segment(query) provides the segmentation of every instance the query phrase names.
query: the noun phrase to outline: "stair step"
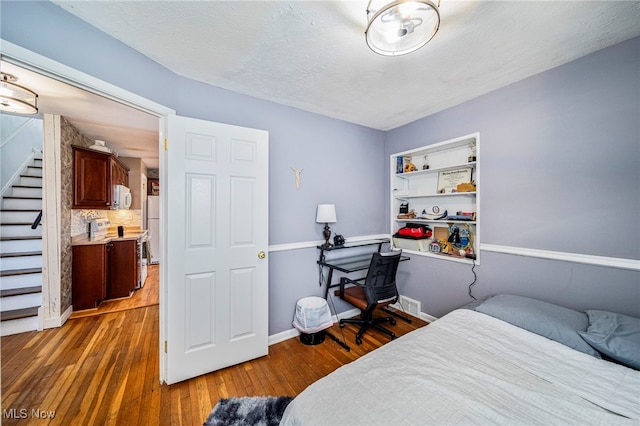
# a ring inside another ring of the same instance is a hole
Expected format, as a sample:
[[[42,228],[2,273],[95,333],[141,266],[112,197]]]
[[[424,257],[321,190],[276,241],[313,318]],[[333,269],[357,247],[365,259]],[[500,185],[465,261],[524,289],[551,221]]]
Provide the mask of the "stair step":
[[[23,252],[37,251],[41,251],[43,246],[41,236],[34,236],[36,237],[20,238],[14,237],[0,238],[0,252],[4,253]]]
[[[29,256],[35,256],[42,255],[42,251],[35,251],[31,252],[20,252],[4,253],[0,253],[0,258],[24,257]]]
[[[22,295],[27,294],[42,293],[42,286],[32,286],[30,287],[16,288],[4,290],[0,290],[0,297],[6,297]]]
[[[15,320],[18,319],[30,317],[38,315],[38,311],[39,307],[28,307],[30,308],[25,308],[8,311],[2,312],[0,315],[1,321]]]
[[[2,202],[2,210],[18,210],[23,209],[34,210],[38,210],[38,211],[42,209],[42,199],[40,198],[9,197],[3,197]]]
[[[33,272],[35,273],[27,274],[15,275],[3,276],[0,280],[0,290],[7,290],[17,288],[24,288],[42,285],[43,280],[43,276],[42,272]],[[37,269],[36,267],[31,269]]]
[[[18,180],[19,184],[24,185],[38,186],[42,186],[42,177],[31,176],[25,175],[20,175],[20,179]]]
[[[42,187],[36,186],[19,185],[15,185],[11,187],[11,192],[10,196],[14,197],[27,198],[42,198]]]
[[[27,332],[36,331],[39,329],[39,318],[37,315],[18,319],[12,320],[3,321],[0,330],[0,336],[8,336]]]
[[[43,167],[41,166],[27,166],[25,175],[30,176],[42,177],[43,171]]]
[[[24,209],[20,210],[0,210],[0,223],[6,224],[13,223],[17,223],[21,222],[23,223],[31,221],[31,223],[34,221],[40,212],[40,210],[33,210]]]
[[[6,256],[6,254],[0,255],[0,270],[19,270],[37,268],[41,268],[43,265],[43,258],[41,252],[31,252],[27,254],[21,255],[20,254],[11,256]],[[17,253],[9,253],[13,255]]]
[[[41,268],[28,268],[13,270],[6,270],[0,271],[0,277],[14,276],[19,275],[25,275],[30,274],[41,273],[43,268],[39,267]]]
[[[42,306],[42,292],[31,292],[29,293],[20,293],[16,295],[4,297],[1,298],[0,310],[4,312],[34,307],[38,307]]]
[[[31,223],[27,223],[23,224],[0,224],[0,237],[13,237],[36,236],[42,236],[42,228],[38,226],[35,230],[31,228]]]

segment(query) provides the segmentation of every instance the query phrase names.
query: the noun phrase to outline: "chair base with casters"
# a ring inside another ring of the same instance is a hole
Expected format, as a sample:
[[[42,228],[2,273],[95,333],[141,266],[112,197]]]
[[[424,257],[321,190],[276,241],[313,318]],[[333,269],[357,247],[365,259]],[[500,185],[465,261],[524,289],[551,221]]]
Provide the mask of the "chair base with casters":
[[[354,286],[345,289],[343,299],[348,302],[359,308],[362,312],[360,318],[340,319],[339,326],[343,328],[346,323],[355,324],[361,326],[356,335],[355,341],[358,345],[362,344],[362,337],[365,332],[372,328],[380,331],[388,335],[392,340],[397,337],[394,332],[382,326],[381,324],[389,323],[391,325],[396,325],[396,320],[392,317],[385,317],[373,318],[373,312],[376,306],[374,308],[367,310],[367,304],[362,302],[363,298],[366,301],[363,288],[362,287]],[[376,307],[381,307],[393,303],[391,300],[390,302]]]

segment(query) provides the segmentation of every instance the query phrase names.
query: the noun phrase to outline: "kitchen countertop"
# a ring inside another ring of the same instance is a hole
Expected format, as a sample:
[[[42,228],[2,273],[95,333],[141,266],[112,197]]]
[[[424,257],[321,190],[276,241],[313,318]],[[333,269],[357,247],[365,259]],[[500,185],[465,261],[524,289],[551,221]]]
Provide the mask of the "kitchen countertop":
[[[117,234],[108,234],[102,238],[98,239],[89,239],[86,235],[82,235],[74,237],[72,237],[72,246],[90,245],[101,244],[105,244],[110,242],[119,241],[136,240],[147,235],[148,230],[133,232],[125,232],[124,237],[118,237]]]

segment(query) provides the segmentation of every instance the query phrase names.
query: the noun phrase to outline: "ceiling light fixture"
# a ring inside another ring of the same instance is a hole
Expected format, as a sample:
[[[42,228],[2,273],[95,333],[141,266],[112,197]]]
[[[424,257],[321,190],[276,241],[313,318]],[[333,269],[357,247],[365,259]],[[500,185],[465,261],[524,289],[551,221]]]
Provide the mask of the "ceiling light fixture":
[[[440,16],[438,8],[439,0],[435,2],[428,0],[396,0],[375,11],[370,10],[373,0],[370,0],[366,10],[368,22],[365,33],[367,45],[376,53],[387,56],[397,56],[413,52],[428,43],[438,31],[440,23]]]
[[[38,95],[31,90],[15,83],[18,79],[14,75],[6,73],[0,73],[1,78],[0,83],[0,110],[20,114],[36,114],[38,111],[37,105]]]

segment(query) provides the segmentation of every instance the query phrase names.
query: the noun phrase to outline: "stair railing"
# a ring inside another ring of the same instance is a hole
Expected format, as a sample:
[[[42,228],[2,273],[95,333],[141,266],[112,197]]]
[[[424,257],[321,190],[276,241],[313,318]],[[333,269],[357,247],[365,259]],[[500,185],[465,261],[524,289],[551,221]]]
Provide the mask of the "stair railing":
[[[31,229],[35,229],[41,224],[42,214],[43,213],[42,210],[41,210],[34,221],[31,226]]]

